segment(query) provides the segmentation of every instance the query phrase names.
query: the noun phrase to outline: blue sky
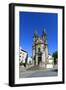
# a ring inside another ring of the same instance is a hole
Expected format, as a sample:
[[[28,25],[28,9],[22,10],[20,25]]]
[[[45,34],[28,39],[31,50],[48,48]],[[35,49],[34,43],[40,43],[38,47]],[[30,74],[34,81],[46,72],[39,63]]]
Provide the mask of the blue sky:
[[[32,56],[32,50],[33,36],[35,31],[37,31],[39,36],[43,35],[42,34],[43,29],[44,27],[47,34],[48,49],[50,54],[51,54],[55,51],[58,50],[58,15],[54,13],[43,13],[29,12],[20,12],[19,15],[20,16],[19,20],[20,24],[20,29],[19,27],[20,31],[20,33],[19,37],[20,35],[19,39],[20,47],[26,51],[28,52],[29,56]]]

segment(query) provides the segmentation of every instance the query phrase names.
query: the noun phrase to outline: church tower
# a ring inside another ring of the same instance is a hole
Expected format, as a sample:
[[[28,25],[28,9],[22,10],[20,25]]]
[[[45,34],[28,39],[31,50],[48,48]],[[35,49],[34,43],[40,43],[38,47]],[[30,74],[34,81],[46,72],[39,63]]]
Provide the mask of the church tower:
[[[33,45],[32,49],[33,53],[32,51],[33,60],[33,64],[36,65],[36,43],[38,39],[38,35],[37,31],[34,32],[33,41]]]
[[[48,49],[47,36],[45,30],[45,28],[42,33],[42,39],[44,43],[44,49],[43,47],[44,52],[45,56],[44,54],[45,58],[45,64],[47,64],[48,58]],[[43,56],[43,58],[44,58],[44,57]]]

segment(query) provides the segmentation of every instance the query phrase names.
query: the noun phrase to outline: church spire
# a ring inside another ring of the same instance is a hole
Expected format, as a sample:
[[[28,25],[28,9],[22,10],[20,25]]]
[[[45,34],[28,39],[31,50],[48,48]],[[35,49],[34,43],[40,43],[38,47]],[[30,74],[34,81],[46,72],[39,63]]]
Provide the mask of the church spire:
[[[38,35],[37,31],[35,31],[34,34],[35,37],[39,36]]]
[[[42,35],[46,35],[46,31],[44,27],[43,30]]]
[[[43,29],[42,36],[43,40],[46,35],[46,32],[44,27]]]
[[[34,36],[33,38],[34,44],[38,38],[38,34],[36,30],[34,33]]]
[[[45,45],[47,42],[46,31],[44,27],[43,29],[42,36],[42,37],[43,40]]]

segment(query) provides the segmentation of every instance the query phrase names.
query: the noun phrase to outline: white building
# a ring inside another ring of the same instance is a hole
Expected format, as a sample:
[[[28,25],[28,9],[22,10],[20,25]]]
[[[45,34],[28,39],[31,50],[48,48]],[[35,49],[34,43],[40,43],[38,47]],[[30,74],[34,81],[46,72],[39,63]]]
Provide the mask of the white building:
[[[30,64],[32,64],[32,58],[30,57],[28,57],[27,63]]]
[[[28,55],[28,54],[25,50],[21,49],[19,51],[19,63],[23,62],[21,63],[27,63]]]
[[[54,62],[53,60],[54,58],[50,55],[48,55],[48,62],[46,67],[49,68],[53,68],[54,64],[53,66]]]

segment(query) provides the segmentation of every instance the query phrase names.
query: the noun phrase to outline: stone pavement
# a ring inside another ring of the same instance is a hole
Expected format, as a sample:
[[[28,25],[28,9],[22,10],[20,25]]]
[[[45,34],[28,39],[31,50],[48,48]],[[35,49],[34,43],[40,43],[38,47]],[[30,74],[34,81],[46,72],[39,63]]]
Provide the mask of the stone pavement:
[[[19,75],[20,78],[25,78],[31,75],[37,71],[23,71],[25,72],[20,72]]]
[[[21,78],[25,78],[38,77],[44,77],[57,76],[58,74],[59,73],[55,70],[49,70],[51,69],[47,70],[35,70],[23,71],[19,72],[19,77]]]

